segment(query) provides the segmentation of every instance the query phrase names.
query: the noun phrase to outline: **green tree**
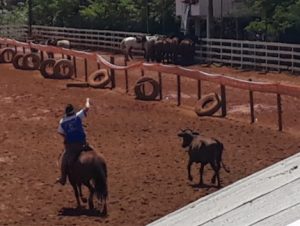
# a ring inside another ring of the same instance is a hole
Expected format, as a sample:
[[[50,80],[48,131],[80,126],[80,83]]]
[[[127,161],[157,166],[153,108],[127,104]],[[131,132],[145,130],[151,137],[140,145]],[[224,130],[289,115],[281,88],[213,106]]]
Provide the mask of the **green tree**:
[[[300,0],[284,0],[286,1],[278,0],[247,0],[247,3],[253,11],[257,17],[256,19],[249,24],[246,28],[247,31],[253,32],[266,35],[269,39],[273,40],[277,40],[280,34],[284,33],[288,29],[296,25],[300,21],[298,17],[299,7]],[[298,12],[296,9],[298,6]]]

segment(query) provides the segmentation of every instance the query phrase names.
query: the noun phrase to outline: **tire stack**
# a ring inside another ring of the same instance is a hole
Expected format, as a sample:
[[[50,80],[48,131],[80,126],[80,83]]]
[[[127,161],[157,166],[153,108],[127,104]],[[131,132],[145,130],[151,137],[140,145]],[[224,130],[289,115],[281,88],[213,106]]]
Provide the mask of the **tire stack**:
[[[52,79],[69,79],[73,76],[74,72],[74,68],[73,64],[70,60],[64,59],[56,60],[52,58],[50,58],[48,59],[43,61],[40,66],[40,71],[41,75],[45,78]]]
[[[16,51],[12,48],[7,48],[9,47],[0,49],[0,63],[12,63],[13,59],[16,54]]]
[[[38,70],[40,66],[41,61],[39,55],[35,53],[29,53],[25,54],[21,53],[16,53],[18,54],[15,54],[12,60],[12,62],[13,66],[17,69],[28,70]]]

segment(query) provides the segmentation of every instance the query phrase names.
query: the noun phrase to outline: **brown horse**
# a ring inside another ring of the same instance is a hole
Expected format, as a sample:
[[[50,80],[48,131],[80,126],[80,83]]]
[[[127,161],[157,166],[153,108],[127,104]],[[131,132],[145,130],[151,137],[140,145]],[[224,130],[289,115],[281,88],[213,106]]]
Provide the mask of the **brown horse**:
[[[82,201],[85,202],[84,198],[82,196],[81,185],[85,185],[89,190],[90,194],[88,200],[89,208],[94,210],[93,197],[95,193],[99,201],[103,204],[100,210],[103,215],[107,215],[107,205],[106,200],[108,195],[107,176],[107,168],[106,163],[104,157],[100,154],[93,150],[91,151],[85,151],[81,153],[78,159],[70,168],[68,173],[69,179],[74,191],[78,207],[81,207],[79,196],[80,195]]]

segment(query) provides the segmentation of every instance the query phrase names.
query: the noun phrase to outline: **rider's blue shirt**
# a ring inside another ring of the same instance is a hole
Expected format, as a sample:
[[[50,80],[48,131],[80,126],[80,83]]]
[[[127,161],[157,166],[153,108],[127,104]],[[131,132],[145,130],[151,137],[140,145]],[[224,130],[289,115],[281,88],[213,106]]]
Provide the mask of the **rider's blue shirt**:
[[[85,131],[84,131],[82,123],[82,119],[86,116],[84,110],[81,110],[75,114],[71,116],[65,117],[61,119],[59,124],[58,131],[60,133],[65,135],[66,142],[69,143],[85,143],[86,139]]]

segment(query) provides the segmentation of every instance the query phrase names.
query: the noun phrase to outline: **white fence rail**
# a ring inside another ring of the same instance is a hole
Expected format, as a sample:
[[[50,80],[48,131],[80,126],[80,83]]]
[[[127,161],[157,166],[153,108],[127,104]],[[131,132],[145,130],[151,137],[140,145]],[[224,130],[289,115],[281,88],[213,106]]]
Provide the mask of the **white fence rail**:
[[[73,46],[87,48],[98,48],[110,50],[118,50],[120,49],[119,45],[123,38],[130,36],[137,35],[141,35],[145,33],[129,32],[102,30],[79,29],[58,27],[37,26],[33,26],[32,33],[33,31],[33,35],[39,38],[44,39],[50,38],[50,37],[59,39],[64,38],[70,40]]]
[[[200,46],[199,53],[205,61],[210,63],[215,62],[229,65],[247,69],[271,70],[282,71],[284,70],[294,72],[300,72],[300,45],[269,42],[249,41],[234,40],[214,39],[201,39],[202,42]]]
[[[262,70],[272,70],[281,71],[285,70],[293,72],[300,72],[300,45],[293,44],[275,43],[268,42],[248,41],[221,39],[201,39],[201,45],[197,46],[196,57],[203,62],[213,63],[214,62],[247,69]],[[97,48],[114,51],[119,49],[119,44],[124,37],[146,34],[145,33],[102,30],[80,29],[59,27],[39,26],[33,26],[32,31],[33,35],[40,39],[56,38],[59,39],[69,39],[73,45],[79,48],[92,49]],[[26,25],[24,26],[0,26],[0,36],[18,39],[19,40],[26,40],[28,30]]]
[[[28,27],[25,25],[0,25],[0,36],[5,37],[7,37],[23,41],[26,40],[27,35],[28,31]]]

